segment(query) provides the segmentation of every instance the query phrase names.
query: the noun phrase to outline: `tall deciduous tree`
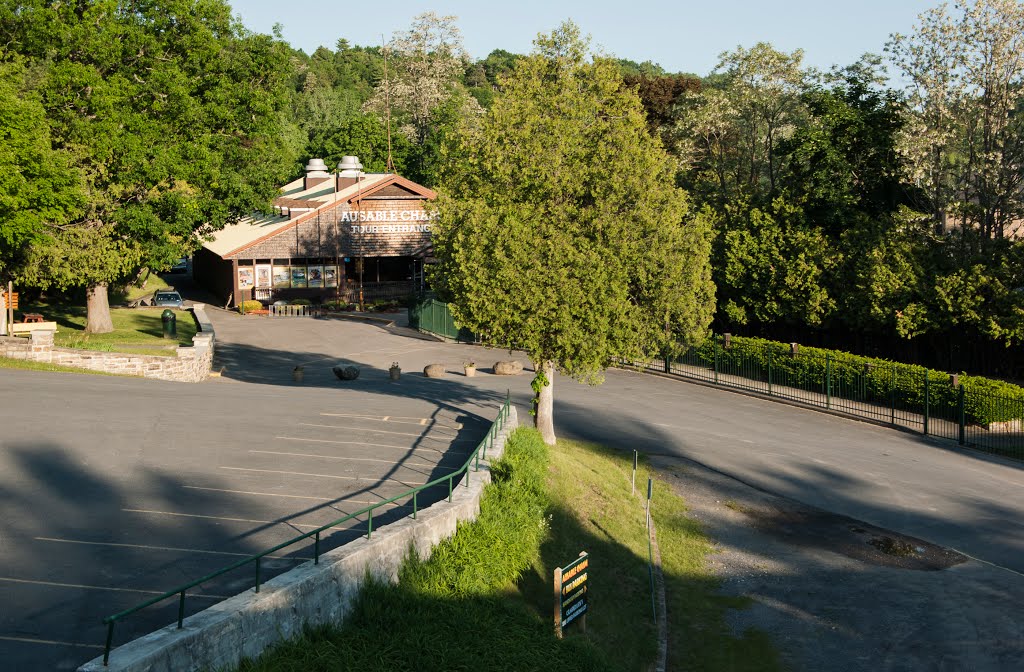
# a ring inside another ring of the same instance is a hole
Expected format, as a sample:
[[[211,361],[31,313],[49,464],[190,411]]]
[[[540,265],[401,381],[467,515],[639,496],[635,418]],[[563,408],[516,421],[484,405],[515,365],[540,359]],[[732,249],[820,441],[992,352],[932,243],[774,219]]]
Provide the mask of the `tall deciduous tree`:
[[[388,47],[391,58],[388,79],[380,82],[373,96],[367,103],[367,108],[383,116],[388,113],[388,106],[406,122],[405,132],[418,143],[425,142],[433,111],[451,97],[460,77],[464,72],[468,58],[463,46],[461,32],[457,26],[455,16],[439,16],[432,11],[415,16],[410,30],[396,33]]]
[[[588,382],[598,382],[604,369],[617,359],[644,359],[671,346],[704,337],[713,312],[714,292],[709,270],[710,232],[708,222],[688,211],[686,194],[675,186],[674,163],[646,128],[642,105],[611,60],[587,56],[587,43],[569,22],[548,35],[538,36],[533,54],[517,62],[488,115],[475,126],[466,124],[450,154],[455,157],[437,203],[440,217],[434,231],[434,249],[440,263],[433,282],[450,298],[455,319],[495,344],[524,350],[535,364],[536,423],[548,443],[554,442],[552,386],[556,369]]]
[[[978,231],[983,239],[1003,238],[1011,225],[1024,217],[1024,117],[1021,113],[1024,89],[1024,6],[1018,0],[956,0],[951,13],[945,4],[921,14],[913,35],[894,35],[887,49],[910,84],[908,91],[908,123],[900,145],[914,176],[930,197],[933,214],[941,225],[946,214]]]
[[[67,155],[53,150],[44,108],[25,80],[25,70],[19,63],[9,60],[10,54],[0,48],[0,279],[12,278],[23,269],[26,255],[33,244],[45,241],[77,214],[84,201],[79,176],[69,163]]]
[[[920,305],[918,323],[924,328],[975,333],[1011,344],[1024,340],[1019,297],[1024,280],[1019,263],[1022,243],[1007,240],[1024,221],[1024,53],[1024,6],[1016,0],[962,0],[922,13],[912,35],[894,35],[887,49],[909,84],[907,92],[907,123],[899,145],[914,180],[923,187],[941,243],[933,249],[929,295]]]
[[[20,52],[35,77],[55,149],[64,152],[83,179],[87,197],[81,215],[44,244],[34,246],[30,269],[39,285],[87,286],[89,332],[111,330],[105,287],[141,265],[162,266],[198,245],[197,232],[216,228],[263,205],[287,173],[289,160],[280,128],[290,70],[284,45],[267,36],[249,34],[232,19],[229,6],[221,0],[92,0],[75,3],[52,3],[40,0],[4,1],[0,17],[0,40]]]
[[[722,54],[714,75],[699,93],[684,96],[680,107],[679,134],[685,148],[684,157],[696,167],[715,175],[717,182],[723,182],[728,194],[753,196],[764,204],[775,197],[780,180],[780,159],[778,148],[781,141],[790,136],[806,115],[801,98],[805,76],[801,66],[803,54],[798,50],[788,54],[776,50],[768,43],[759,43],[750,49],[739,48]],[[727,133],[728,142],[718,142]]]

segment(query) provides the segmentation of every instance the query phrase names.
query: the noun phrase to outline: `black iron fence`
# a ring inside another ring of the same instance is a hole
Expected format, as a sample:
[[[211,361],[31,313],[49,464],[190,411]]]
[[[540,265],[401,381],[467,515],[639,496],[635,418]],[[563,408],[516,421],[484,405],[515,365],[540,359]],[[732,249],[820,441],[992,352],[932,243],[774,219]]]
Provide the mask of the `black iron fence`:
[[[1024,460],[1024,389],[988,379],[941,373],[918,366],[755,339],[742,339],[716,335],[679,355],[647,363],[642,368],[785,399],[839,413],[860,417],[949,439],[989,452]]]
[[[678,355],[645,363],[631,363],[636,367],[732,388],[746,390],[807,405],[944,438],[991,453],[1024,460],[1024,388],[988,378],[944,373],[923,367],[845,353],[751,338],[740,338],[717,334]],[[478,342],[478,336],[456,326],[447,305],[428,296],[409,309],[410,326],[457,341]]]

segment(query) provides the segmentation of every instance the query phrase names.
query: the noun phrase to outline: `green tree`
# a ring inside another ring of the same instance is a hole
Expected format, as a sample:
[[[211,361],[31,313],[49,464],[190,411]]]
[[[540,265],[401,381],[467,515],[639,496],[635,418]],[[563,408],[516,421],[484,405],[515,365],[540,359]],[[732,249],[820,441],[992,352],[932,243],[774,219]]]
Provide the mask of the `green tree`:
[[[779,196],[769,207],[755,208],[732,214],[729,220],[737,224],[721,233],[717,253],[715,279],[720,292],[724,316],[732,325],[761,324],[798,324],[820,325],[836,305],[828,290],[827,282],[835,261],[830,243],[820,230],[805,223],[802,209]]]
[[[388,79],[380,81],[373,96],[366,104],[366,109],[382,116],[395,112],[404,123],[402,130],[419,145],[424,142],[429,131],[432,112],[452,97],[468,62],[455,16],[438,16],[432,11],[415,16],[411,29],[395,34],[387,50],[392,56]]]
[[[937,235],[931,252],[926,285],[930,291],[917,306],[914,323],[918,333],[931,330],[963,338],[964,334],[1019,344],[1023,337],[1019,292],[1024,285],[1020,264],[1021,242],[1010,240],[1024,218],[1024,114],[1024,7],[1016,0],[959,0],[950,7],[945,4],[921,14],[912,35],[894,35],[886,49],[907,82],[905,124],[899,146],[913,180],[921,186]]]
[[[5,0],[0,15],[0,41],[15,46],[36,80],[54,148],[64,152],[83,180],[86,199],[80,215],[49,240],[33,249],[32,277],[40,286],[87,286],[88,332],[111,331],[106,287],[141,266],[161,267],[199,245],[197,234],[217,228],[266,204],[286,174],[291,160],[282,129],[290,71],[286,46],[270,37],[248,33],[232,19],[229,5],[220,0],[97,0],[75,3]]]
[[[952,14],[945,4],[921,14],[913,35],[893,35],[887,49],[908,82],[907,126],[900,145],[915,180],[923,186],[938,226],[945,225],[945,216],[979,231],[981,241],[1004,237],[1024,215],[1024,120],[1021,110],[1024,98],[1024,6],[1018,0],[959,0],[953,3]]]
[[[9,55],[0,49],[0,279],[16,277],[20,282],[27,252],[31,246],[47,240],[78,213],[84,202],[79,175],[69,163],[67,154],[52,149],[45,111],[35,92],[28,88],[24,70],[18,63],[8,60]]]
[[[387,167],[389,145],[385,124],[375,115],[361,113],[341,120],[330,129],[311,137],[308,146],[308,156],[324,158],[329,166],[335,165],[344,155],[357,155],[366,170],[372,172],[384,172]],[[414,148],[411,141],[403,135],[397,134],[391,138],[391,154],[393,166],[396,172],[404,175],[409,174],[409,166],[414,160]]]
[[[634,91],[625,86],[614,60],[587,56],[587,44],[574,24],[567,22],[550,34],[538,36],[533,54],[518,61],[489,113],[476,125],[465,122],[455,144],[447,149],[451,162],[437,205],[440,216],[434,231],[434,250],[440,262],[433,282],[451,303],[455,319],[495,344],[525,350],[535,365],[536,423],[548,443],[554,442],[553,385],[555,370],[595,384],[615,359],[642,360],[675,345],[704,337],[713,312],[714,292],[709,269],[710,231],[707,221],[688,212],[686,194],[676,187],[674,162],[647,131],[642,106]]]
[[[806,85],[806,74],[801,67],[803,54],[800,49],[788,54],[776,50],[768,43],[759,43],[752,48],[723,53],[714,74],[707,79],[699,92],[686,92],[678,98],[676,144],[687,174],[685,182],[692,185],[705,202],[717,196],[719,205],[740,198],[753,199],[754,205],[767,205],[777,194],[782,177],[779,145],[806,121],[806,112],[801,97]]]

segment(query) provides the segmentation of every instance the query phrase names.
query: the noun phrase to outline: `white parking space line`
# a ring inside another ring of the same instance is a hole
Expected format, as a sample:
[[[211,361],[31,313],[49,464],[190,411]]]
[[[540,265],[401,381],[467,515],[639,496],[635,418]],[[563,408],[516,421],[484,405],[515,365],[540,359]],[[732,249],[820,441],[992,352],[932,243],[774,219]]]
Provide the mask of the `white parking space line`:
[[[434,463],[404,462],[398,463],[394,460],[389,460],[377,458],[367,458],[344,456],[310,454],[289,452],[258,450],[253,449],[248,452],[252,453],[312,458],[316,458],[334,460],[342,460],[372,462],[377,462],[391,464],[403,468],[419,467],[430,468],[435,468],[445,470],[454,471],[462,467],[441,467]]]
[[[37,580],[20,579],[9,577],[0,577],[0,582],[16,583],[52,587],[119,592],[137,593],[153,595],[162,595],[165,591],[160,591],[91,585],[68,583],[53,582]],[[189,597],[202,597],[221,600],[227,598],[227,596],[223,596],[199,593],[190,593]]]
[[[337,501],[339,498],[310,496],[302,495],[295,495],[279,493],[273,493],[250,491],[245,491],[226,489],[198,486],[192,486],[186,485],[182,488],[197,490],[220,492],[234,494],[244,494],[248,495],[303,499],[325,502]]]
[[[447,441],[450,443],[473,441],[472,439],[460,439],[456,438],[450,439],[447,437],[430,437],[425,434],[421,434],[375,429],[353,427],[310,423],[297,423],[301,426],[332,429],[338,429],[350,431],[366,432],[376,434],[386,434],[412,437],[422,439],[427,439],[439,441]]]
[[[377,482],[388,481],[412,487],[424,484],[422,483],[410,483],[397,479],[373,477],[341,476],[343,475],[323,474],[277,470],[259,469],[222,466],[219,469],[247,472],[281,474],[286,475],[303,476],[317,478],[327,478],[341,480],[347,480]]]
[[[154,510],[134,509],[124,508],[123,512],[191,518],[262,524],[279,524],[284,526],[314,529],[320,528],[320,525],[305,524],[297,523],[286,520],[261,520],[236,518],[184,513]],[[348,529],[340,527],[333,527],[327,529]]]
[[[331,413],[321,412],[320,416],[353,418],[371,420],[401,424],[411,424],[423,426],[434,425],[457,430],[463,428],[462,423],[445,424],[431,418],[420,418],[400,416],[377,416],[357,414],[351,414]]]
[[[172,551],[178,552],[241,557],[250,557],[251,554],[234,552],[218,551],[203,549],[170,547],[106,542],[101,542],[43,537],[33,537],[38,541],[84,545],[142,549],[147,550]],[[271,559],[302,560],[312,559],[299,556],[275,556],[269,555],[264,557]]]
[[[272,493],[252,491],[246,491],[197,486],[182,486],[189,489],[248,495],[261,496],[304,499],[325,502],[335,502],[339,504],[347,503],[350,504],[374,504],[380,502],[380,499],[374,500],[367,500],[351,499],[335,497],[319,497],[300,495],[294,495],[279,493]],[[395,506],[404,506],[397,504],[389,504]]]
[[[0,640],[24,643],[54,646],[69,646],[82,648],[101,649],[106,648],[102,645],[88,644],[73,642],[31,638],[4,636],[0,635]]]
[[[356,441],[352,441],[321,439],[299,437],[277,436],[274,439],[318,443],[357,445],[369,447],[392,448],[408,452],[425,451],[440,453],[447,452],[441,449],[426,447],[420,447],[414,448],[407,446],[400,446],[384,444],[367,443]]]

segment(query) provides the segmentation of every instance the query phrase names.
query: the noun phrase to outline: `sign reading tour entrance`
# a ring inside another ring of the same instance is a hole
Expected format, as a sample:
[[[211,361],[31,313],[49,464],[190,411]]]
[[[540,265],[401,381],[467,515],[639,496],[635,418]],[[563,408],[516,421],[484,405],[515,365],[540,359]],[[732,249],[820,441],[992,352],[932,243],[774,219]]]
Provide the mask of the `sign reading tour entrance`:
[[[585,552],[581,552],[578,558],[565,567],[555,568],[554,573],[554,619],[556,635],[561,639],[564,627],[581,618],[582,630],[586,632],[586,620],[585,615],[588,609],[588,599],[587,601],[589,555]]]

